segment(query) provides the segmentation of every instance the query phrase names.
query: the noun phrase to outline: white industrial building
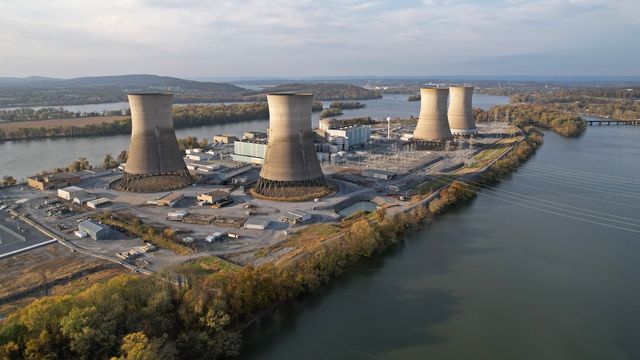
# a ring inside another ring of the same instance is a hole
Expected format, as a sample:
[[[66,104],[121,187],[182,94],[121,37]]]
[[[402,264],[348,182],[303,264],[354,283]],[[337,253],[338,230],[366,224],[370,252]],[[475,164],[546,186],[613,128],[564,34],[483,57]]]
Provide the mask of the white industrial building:
[[[73,198],[73,202],[79,205],[83,205],[97,198],[95,195],[84,192],[83,192],[76,194]]]
[[[265,156],[267,147],[267,143],[266,139],[257,139],[251,140],[249,139],[234,141],[234,154],[231,156],[234,161],[236,161],[254,164],[262,164]]]
[[[282,221],[283,221],[295,224],[301,223],[311,219],[311,214],[304,211],[298,210],[293,210],[284,215],[283,214]]]
[[[110,204],[111,204],[111,200],[103,197],[104,198],[100,198],[93,200],[89,201],[85,204],[90,208],[97,209],[97,208],[104,207]]]
[[[72,201],[74,197],[79,194],[85,193],[85,191],[83,188],[76,186],[71,186],[59,189],[57,193],[60,198],[70,201]]]
[[[371,138],[371,127],[368,125],[360,125],[356,126],[352,126],[333,129],[326,129],[325,131],[328,137],[327,140],[338,145],[342,145],[342,150],[351,150],[366,146],[369,142]]]
[[[267,228],[271,222],[272,221],[268,218],[264,217],[250,217],[244,224],[245,229],[250,229],[263,230]]]

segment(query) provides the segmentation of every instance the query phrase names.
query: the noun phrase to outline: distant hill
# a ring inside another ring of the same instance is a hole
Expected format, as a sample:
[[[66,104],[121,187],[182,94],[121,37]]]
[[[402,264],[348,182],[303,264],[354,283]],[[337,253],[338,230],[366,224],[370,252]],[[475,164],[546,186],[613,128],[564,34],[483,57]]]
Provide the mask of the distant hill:
[[[253,98],[254,99],[263,99],[267,93],[286,92],[296,92],[313,93],[316,100],[326,100],[330,101],[341,100],[358,100],[375,99],[383,97],[380,93],[355,85],[335,83],[293,83],[291,84],[282,84],[271,87],[267,90],[258,92],[250,96],[245,96],[245,99]]]
[[[52,78],[37,76],[32,76],[28,77],[21,78],[15,77],[0,77],[0,86],[4,85],[27,84],[49,81],[62,80],[60,79]]]
[[[90,77],[84,77],[69,79],[59,79],[38,77],[20,78],[0,78],[0,107],[44,106],[70,105],[126,101],[126,93],[151,91],[160,92],[170,92],[175,94],[175,102],[203,102],[226,101],[242,101],[242,96],[253,94],[248,90],[228,83],[201,82],[170,77],[142,74]]]
[[[316,100],[359,100],[381,98],[379,93],[356,85],[333,83],[300,83],[280,84],[267,90],[254,91],[231,84],[225,83],[194,81],[171,77],[142,74],[113,76],[85,77],[62,79],[39,77],[17,78],[0,78],[0,108],[9,107],[59,106],[103,103],[127,101],[127,93],[136,92],[167,92],[175,94],[174,102],[181,103],[259,101],[266,101],[266,92],[308,92],[316,94]]]

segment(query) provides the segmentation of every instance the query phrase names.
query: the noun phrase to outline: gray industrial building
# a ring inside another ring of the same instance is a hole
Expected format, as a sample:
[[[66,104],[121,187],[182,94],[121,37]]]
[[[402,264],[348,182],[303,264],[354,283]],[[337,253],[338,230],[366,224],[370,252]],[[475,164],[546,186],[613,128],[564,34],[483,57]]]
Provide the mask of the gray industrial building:
[[[84,220],[78,224],[78,230],[85,233],[90,237],[95,240],[100,240],[108,238],[113,234],[110,228],[101,224],[96,223],[90,220]]]
[[[362,171],[362,176],[378,179],[383,180],[389,180],[393,179],[397,177],[397,172],[390,171],[377,169],[367,169]]]
[[[247,139],[236,141],[234,143],[234,154],[231,155],[231,158],[236,161],[254,164],[263,164],[266,153],[267,147],[267,142],[266,138],[264,139],[257,139],[253,140]]]
[[[464,135],[464,136],[477,134],[472,105],[472,100],[474,88],[469,86],[451,86],[449,90],[450,95],[448,111],[448,119],[451,133],[455,135]]]
[[[267,95],[270,118],[268,133],[268,143],[264,161],[255,189],[257,194],[273,198],[285,200],[290,199],[299,199],[303,197],[314,197],[326,195],[329,191],[317,157],[313,141],[314,135],[311,123],[311,118],[313,94],[304,94],[279,93]]]
[[[132,131],[127,163],[120,185],[121,190],[144,192],[157,192],[171,190],[184,187],[192,183],[192,178],[186,166],[178,146],[172,119],[172,94],[148,93],[128,94],[132,118]]]
[[[415,130],[413,139],[419,141],[440,141],[448,139],[452,137],[452,133],[450,129],[449,122],[447,115],[447,102],[449,93],[449,89],[445,88],[420,88],[421,100],[419,119]]]

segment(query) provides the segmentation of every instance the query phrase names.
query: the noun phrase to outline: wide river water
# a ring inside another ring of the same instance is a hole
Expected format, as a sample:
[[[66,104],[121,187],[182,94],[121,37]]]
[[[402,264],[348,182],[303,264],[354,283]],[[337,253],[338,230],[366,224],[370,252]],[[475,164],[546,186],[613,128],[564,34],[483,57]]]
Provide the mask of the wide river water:
[[[11,175],[19,179],[24,178],[42,170],[49,169],[58,166],[65,166],[79,157],[86,157],[92,164],[99,164],[107,153],[117,155],[120,151],[128,149],[130,135],[107,136],[32,140],[28,141],[0,142],[0,176]],[[387,117],[398,117],[407,118],[411,116],[418,116],[420,103],[406,101],[407,94],[389,94],[380,99],[360,101],[368,106],[361,109],[345,110],[344,117],[356,117],[369,116],[375,119],[383,119]],[[265,131],[268,124],[268,119],[207,126],[177,130],[177,137],[195,136],[199,138],[211,138],[216,134],[229,134],[241,136],[245,131]],[[111,103],[70,106],[63,107],[72,111],[100,112],[104,110],[116,110],[128,108],[128,103]],[[474,106],[486,109],[494,105],[508,103],[508,97],[479,94],[474,94]],[[315,112],[312,117],[313,125],[318,126],[319,112]],[[331,103],[325,101],[325,108]]]
[[[546,133],[544,146],[519,171],[491,189],[483,191],[472,202],[444,215],[410,235],[404,244],[378,258],[362,261],[316,293],[284,307],[261,319],[247,330],[242,358],[251,359],[536,359],[640,359],[640,185],[640,126],[595,126],[578,139],[563,138],[553,133]]]

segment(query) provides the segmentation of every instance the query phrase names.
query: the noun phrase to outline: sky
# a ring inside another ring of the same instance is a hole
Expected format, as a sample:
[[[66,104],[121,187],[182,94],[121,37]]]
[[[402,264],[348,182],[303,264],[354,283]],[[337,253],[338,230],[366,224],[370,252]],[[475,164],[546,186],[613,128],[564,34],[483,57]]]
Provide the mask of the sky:
[[[554,75],[581,76],[640,75],[640,0],[321,0],[243,0],[0,0],[0,76],[39,76],[69,77],[143,73],[193,78],[216,77],[253,77],[464,75]]]

